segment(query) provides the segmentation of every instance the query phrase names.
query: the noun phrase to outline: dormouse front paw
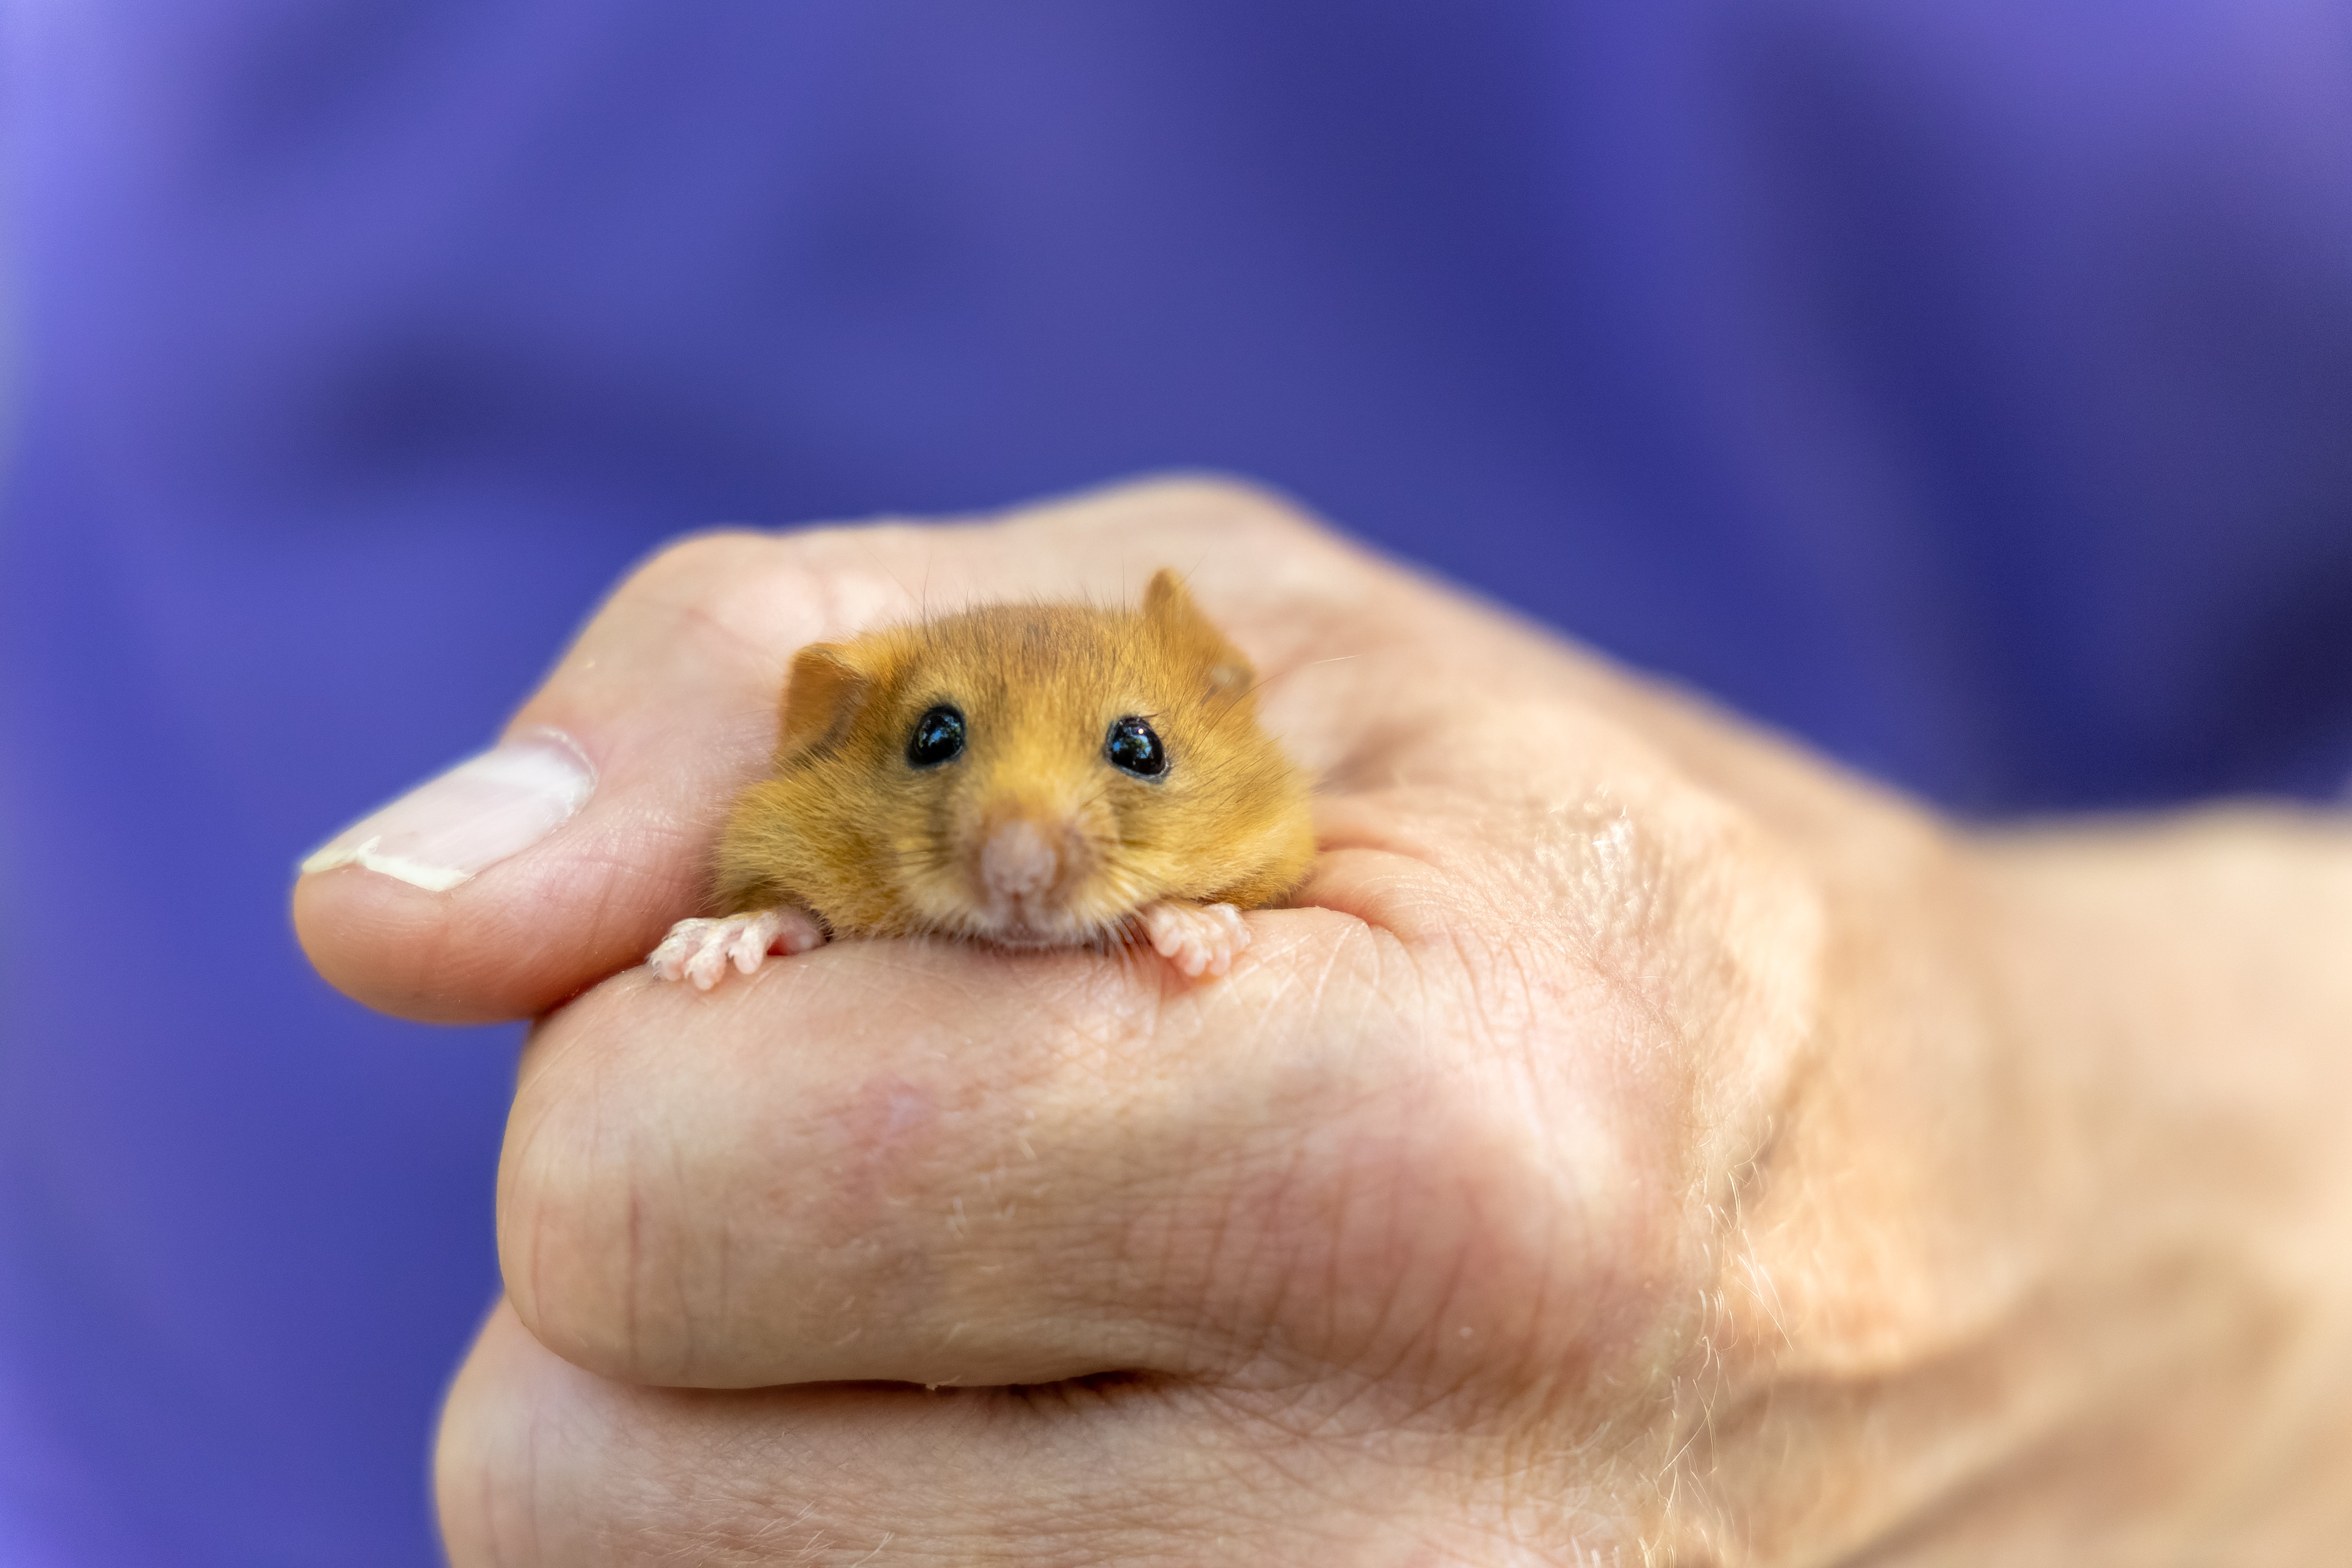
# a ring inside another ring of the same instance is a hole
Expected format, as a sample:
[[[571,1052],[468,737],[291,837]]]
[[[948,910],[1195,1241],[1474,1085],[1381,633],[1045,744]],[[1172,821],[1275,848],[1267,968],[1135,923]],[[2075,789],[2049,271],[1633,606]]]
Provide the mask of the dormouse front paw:
[[[771,952],[789,956],[811,950],[826,941],[823,928],[806,912],[788,906],[722,917],[678,921],[646,963],[664,981],[690,980],[698,989],[707,991],[719,983],[730,961],[744,974],[755,973]]]
[[[1189,977],[1225,974],[1234,956],[1250,944],[1250,932],[1237,908],[1228,903],[1200,905],[1171,900],[1150,905],[1138,913],[1151,946]]]

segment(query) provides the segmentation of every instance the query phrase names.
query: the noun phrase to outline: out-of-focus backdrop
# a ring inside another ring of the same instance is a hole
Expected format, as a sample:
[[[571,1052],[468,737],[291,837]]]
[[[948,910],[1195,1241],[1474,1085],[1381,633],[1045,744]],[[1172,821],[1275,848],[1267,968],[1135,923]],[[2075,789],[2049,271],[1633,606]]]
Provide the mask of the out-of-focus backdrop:
[[[1837,0],[1124,1],[753,0],[3,0],[12,428],[0,511],[0,1562],[28,1568],[431,1563],[423,1464],[436,1392],[495,1287],[488,1193],[513,1036],[416,1030],[362,1015],[308,974],[282,916],[293,861],[347,818],[486,740],[614,575],[666,537],[699,525],[982,509],[1160,466],[1226,468],[1283,486],[1343,525],[1970,815],[2158,804],[2239,790],[2325,796],[2352,773],[2352,11],[2307,0],[1908,4]]]

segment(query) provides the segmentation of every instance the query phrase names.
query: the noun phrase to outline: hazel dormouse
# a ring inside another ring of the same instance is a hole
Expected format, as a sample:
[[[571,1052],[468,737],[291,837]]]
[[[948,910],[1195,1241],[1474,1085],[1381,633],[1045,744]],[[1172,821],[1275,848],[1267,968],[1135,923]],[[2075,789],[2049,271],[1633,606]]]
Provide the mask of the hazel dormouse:
[[[803,647],[791,663],[772,776],[742,792],[731,806],[715,854],[714,917],[678,921],[647,961],[659,976],[709,989],[732,966],[751,974],[771,953],[799,954],[834,937],[940,935],[1019,948],[1148,944],[1188,976],[1222,975],[1250,938],[1240,912],[1280,900],[1302,882],[1316,854],[1306,776],[1257,722],[1252,665],[1194,605],[1179,577],[1164,568],[1151,578],[1139,609],[1008,603]]]

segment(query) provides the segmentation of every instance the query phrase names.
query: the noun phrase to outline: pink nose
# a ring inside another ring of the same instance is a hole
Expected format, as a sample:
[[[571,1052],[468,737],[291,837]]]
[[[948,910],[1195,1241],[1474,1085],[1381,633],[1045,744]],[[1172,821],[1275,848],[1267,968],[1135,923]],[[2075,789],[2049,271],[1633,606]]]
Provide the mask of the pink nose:
[[[980,858],[980,878],[986,893],[993,900],[1014,900],[1039,896],[1054,886],[1061,865],[1054,846],[1027,819],[1014,818],[997,826],[985,841]]]

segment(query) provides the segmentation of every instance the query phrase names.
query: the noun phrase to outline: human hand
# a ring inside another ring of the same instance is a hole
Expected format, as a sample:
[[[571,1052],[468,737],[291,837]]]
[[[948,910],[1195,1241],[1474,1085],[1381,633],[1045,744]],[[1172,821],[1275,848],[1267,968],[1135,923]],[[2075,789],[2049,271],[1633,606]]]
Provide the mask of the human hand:
[[[622,588],[515,724],[562,729],[597,765],[595,797],[543,842],[438,894],[350,869],[302,879],[297,927],[330,979],[388,1011],[449,1020],[549,1014],[526,1049],[499,1184],[507,1292],[450,1394],[436,1470],[454,1563],[1801,1562],[1992,1551],[2073,1563],[2181,1529],[2236,1530],[2258,1489],[2239,1473],[2283,1344],[2342,1348],[2325,1270],[2289,1290],[2217,1240],[2340,1238],[2341,1172],[2274,1092],[2351,1010],[2342,983],[2290,1010],[2222,1131],[2133,1083],[2220,1082],[2177,1019],[2117,1029],[2112,993],[2152,951],[2131,921],[2186,885],[2243,887],[2273,849],[2336,878],[2299,883],[2306,947],[2352,929],[2342,837],[2311,826],[2231,826],[2137,848],[1962,840],[1904,804],[1351,549],[1248,491],[1171,485],[1108,492],[983,527],[712,537],[668,551]],[[785,662],[799,645],[932,604],[1017,595],[1116,596],[1171,563],[1261,668],[1266,721],[1321,778],[1318,868],[1291,909],[1252,913],[1253,944],[1223,981],[1188,984],[1154,960],[877,942],[837,943],[702,995],[630,968],[699,896],[703,855],[727,797],[762,769]],[[2180,940],[2182,987],[2214,962],[2210,932]],[[2259,1125],[2279,1142],[2251,1165],[2234,1140]]]

